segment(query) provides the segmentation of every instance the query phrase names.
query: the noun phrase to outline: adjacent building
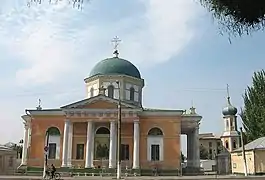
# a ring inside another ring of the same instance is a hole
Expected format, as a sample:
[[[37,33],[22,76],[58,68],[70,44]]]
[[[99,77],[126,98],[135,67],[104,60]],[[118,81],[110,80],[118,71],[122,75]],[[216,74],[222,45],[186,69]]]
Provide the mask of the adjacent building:
[[[256,174],[264,174],[265,172],[265,137],[261,137],[261,138],[255,140],[245,145],[246,164],[247,166],[247,173],[255,175]],[[243,174],[245,173],[244,162],[242,152],[242,147],[235,150],[231,153],[232,169],[232,173],[235,174]]]
[[[201,151],[205,151],[205,152],[207,155],[208,156],[201,159],[206,159],[215,160],[216,155],[221,153],[223,150],[222,142],[220,136],[216,136],[212,133],[204,133],[199,135],[200,145],[201,146],[200,149]]]
[[[7,175],[7,174],[11,175],[11,174],[13,175],[15,171],[18,166],[17,161],[17,151],[11,148],[6,146],[0,145],[0,174],[3,175]]]

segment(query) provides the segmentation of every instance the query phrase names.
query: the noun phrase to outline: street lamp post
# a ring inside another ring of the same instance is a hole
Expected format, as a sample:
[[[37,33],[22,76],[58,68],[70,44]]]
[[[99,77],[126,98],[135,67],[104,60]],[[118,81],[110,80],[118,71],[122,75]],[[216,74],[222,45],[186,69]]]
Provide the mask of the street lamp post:
[[[44,179],[46,175],[46,171],[48,166],[48,150],[49,136],[49,131],[47,130],[45,134],[46,134],[46,139],[44,140],[46,140],[44,149],[45,157],[44,165],[43,172],[43,177]]]
[[[121,179],[121,101],[120,94],[121,96],[120,89],[120,85],[119,81],[115,82],[117,83],[119,92],[118,97],[119,95],[118,100],[118,121],[117,126],[118,124],[117,137],[117,179]]]

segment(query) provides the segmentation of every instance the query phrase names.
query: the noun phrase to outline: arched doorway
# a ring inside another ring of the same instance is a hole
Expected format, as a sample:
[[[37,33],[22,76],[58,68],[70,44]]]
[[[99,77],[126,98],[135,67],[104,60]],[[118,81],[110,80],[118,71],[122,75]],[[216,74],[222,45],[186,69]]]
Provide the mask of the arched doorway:
[[[148,133],[147,142],[147,159],[150,161],[162,161],[163,159],[163,153],[164,148],[163,143],[163,132],[160,128],[156,127],[150,129]]]
[[[95,135],[94,154],[96,156],[94,156],[96,160],[105,160],[109,158],[109,142],[110,132],[108,128],[106,127],[99,127],[96,131]]]
[[[61,134],[58,128],[56,127],[51,127],[47,129],[48,137],[48,148],[49,146],[48,153],[48,159],[60,159],[60,141],[61,137],[60,139]]]

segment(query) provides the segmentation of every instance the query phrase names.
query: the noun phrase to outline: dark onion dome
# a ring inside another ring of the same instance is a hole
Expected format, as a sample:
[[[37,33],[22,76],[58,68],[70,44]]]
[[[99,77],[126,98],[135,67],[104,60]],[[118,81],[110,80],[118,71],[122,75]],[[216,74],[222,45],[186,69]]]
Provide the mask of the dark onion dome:
[[[223,108],[222,112],[224,116],[233,116],[237,114],[237,108],[231,105],[230,98],[229,96],[228,98],[228,105],[227,106]]]
[[[113,58],[108,58],[103,60],[96,64],[92,70],[91,71],[89,76],[92,77],[92,76],[101,75],[125,75],[141,79],[141,76],[139,70],[130,62],[128,60],[122,59],[118,57],[111,57]]]

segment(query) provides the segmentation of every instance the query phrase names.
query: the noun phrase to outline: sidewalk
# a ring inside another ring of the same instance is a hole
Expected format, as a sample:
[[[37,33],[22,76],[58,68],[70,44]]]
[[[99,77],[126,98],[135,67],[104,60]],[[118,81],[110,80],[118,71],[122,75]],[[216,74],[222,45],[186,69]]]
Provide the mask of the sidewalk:
[[[231,179],[235,180],[246,179],[265,179],[265,176],[250,176],[246,177],[242,176],[237,176],[232,175],[228,176],[185,176],[181,177],[177,176],[157,176],[155,177],[151,176],[131,177],[123,177],[123,179],[134,180],[179,180],[183,179],[186,180],[205,179],[211,180],[218,179],[222,179],[226,180]],[[83,176],[81,177],[62,177],[62,180],[86,180],[84,179],[91,180],[112,180],[116,178],[114,177],[107,177],[93,176],[95,177],[89,176]],[[0,179],[7,179],[11,180],[11,179],[15,180],[19,179],[28,180],[39,180],[43,178],[39,176],[0,176]]]

